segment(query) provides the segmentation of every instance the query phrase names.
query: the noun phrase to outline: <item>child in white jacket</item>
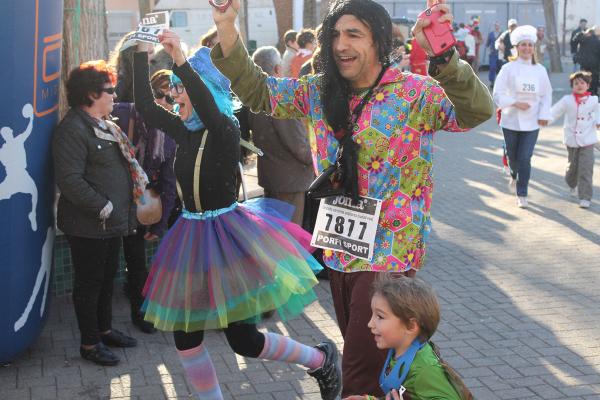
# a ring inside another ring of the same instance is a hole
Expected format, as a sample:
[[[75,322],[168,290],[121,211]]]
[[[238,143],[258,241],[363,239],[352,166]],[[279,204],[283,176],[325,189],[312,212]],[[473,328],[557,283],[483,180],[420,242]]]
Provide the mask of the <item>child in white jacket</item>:
[[[580,71],[570,75],[570,84],[573,90],[572,94],[563,96],[551,109],[553,120],[559,119],[564,113],[564,142],[567,147],[568,155],[568,163],[565,178],[567,184],[570,188],[573,196],[578,195],[580,201],[579,205],[583,208],[589,208],[591,204],[593,185],[594,145],[599,141],[595,130],[600,127],[600,104],[597,96],[592,96],[588,90],[591,82],[591,73]]]

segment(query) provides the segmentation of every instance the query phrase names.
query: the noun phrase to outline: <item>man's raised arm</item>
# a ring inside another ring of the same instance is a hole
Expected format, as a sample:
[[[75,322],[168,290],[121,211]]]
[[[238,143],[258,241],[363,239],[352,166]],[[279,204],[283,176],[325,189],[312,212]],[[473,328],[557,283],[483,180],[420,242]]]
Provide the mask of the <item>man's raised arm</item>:
[[[232,0],[231,5],[223,12],[213,8],[213,18],[218,31],[219,43],[211,50],[211,58],[214,64],[231,82],[231,87],[234,93],[239,97],[243,104],[247,106],[254,112],[271,112],[268,89],[266,85],[267,74],[254,64],[241,41],[240,36],[235,24],[240,6],[240,0]]]
[[[213,7],[213,18],[217,29],[219,41],[223,57],[228,58],[239,36],[239,33],[235,25],[235,21],[237,17],[240,6],[240,0],[232,0],[231,5],[223,12]]]
[[[471,68],[466,62],[458,60],[456,49],[451,54],[445,53],[440,57],[445,58],[437,65],[430,65],[429,72],[432,77],[437,80],[454,106],[458,125],[462,128],[472,128],[493,117],[494,107],[490,93]],[[431,59],[433,52],[423,31],[432,22],[426,19],[418,19],[412,31],[415,38]],[[440,23],[452,22],[453,17],[445,0],[427,0],[427,7],[441,11],[442,15],[439,19]]]

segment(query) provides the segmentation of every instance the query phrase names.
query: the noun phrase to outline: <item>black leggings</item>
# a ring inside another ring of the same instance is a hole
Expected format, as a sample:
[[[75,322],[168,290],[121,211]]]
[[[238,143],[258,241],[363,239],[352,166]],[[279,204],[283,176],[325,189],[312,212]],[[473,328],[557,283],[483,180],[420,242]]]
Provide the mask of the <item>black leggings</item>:
[[[263,334],[258,331],[255,324],[251,324],[242,322],[238,322],[229,325],[224,331],[228,342],[234,352],[242,356],[252,358],[257,358],[264,348],[265,339]],[[204,335],[204,331],[199,331],[187,333],[182,331],[174,331],[174,337],[176,348],[181,351],[197,347],[203,342]]]
[[[94,345],[100,342],[100,332],[111,330],[113,281],[119,265],[119,250],[121,241],[121,237],[98,239],[93,239],[67,235],[67,239],[70,246],[74,273],[73,294],[73,302],[80,332],[81,332],[81,345]]]
[[[146,267],[146,241],[143,237],[147,231],[144,226],[138,226],[135,234],[123,237],[123,248],[127,274],[127,281],[126,288],[128,296],[130,300],[132,317],[139,313],[144,300],[142,293],[148,274]]]

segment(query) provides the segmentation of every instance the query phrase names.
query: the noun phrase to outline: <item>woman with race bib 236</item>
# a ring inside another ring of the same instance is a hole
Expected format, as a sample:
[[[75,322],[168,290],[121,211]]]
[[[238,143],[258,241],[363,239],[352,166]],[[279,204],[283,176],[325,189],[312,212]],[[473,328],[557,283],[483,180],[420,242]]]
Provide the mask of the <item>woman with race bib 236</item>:
[[[531,171],[531,159],[538,135],[540,126],[546,126],[551,117],[550,109],[552,98],[552,89],[546,69],[542,65],[537,63],[535,58],[536,28],[528,24],[517,28],[510,34],[511,42],[517,49],[517,57],[502,67],[496,79],[493,91],[493,99],[501,111],[500,125],[502,129],[505,141],[511,177],[510,188],[516,187],[517,205],[521,208],[526,208],[528,204],[528,187]]]

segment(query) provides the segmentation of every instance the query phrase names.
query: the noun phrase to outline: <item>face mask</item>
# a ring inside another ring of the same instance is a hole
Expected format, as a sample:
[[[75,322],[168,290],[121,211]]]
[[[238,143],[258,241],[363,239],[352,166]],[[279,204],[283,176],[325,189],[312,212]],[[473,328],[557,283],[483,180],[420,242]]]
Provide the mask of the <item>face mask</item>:
[[[198,115],[195,110],[193,110],[192,115],[185,121],[183,121],[184,124],[189,131],[194,132],[201,130],[204,126]]]

